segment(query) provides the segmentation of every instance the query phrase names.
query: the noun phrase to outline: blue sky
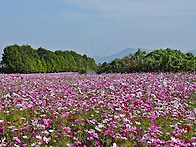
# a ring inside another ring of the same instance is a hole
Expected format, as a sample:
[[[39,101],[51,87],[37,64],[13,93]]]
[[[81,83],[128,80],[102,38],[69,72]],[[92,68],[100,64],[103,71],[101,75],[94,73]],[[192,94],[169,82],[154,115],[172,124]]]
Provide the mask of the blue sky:
[[[88,37],[89,39],[89,52],[90,56],[95,55],[105,56],[117,53],[126,48],[137,48],[156,49],[169,47],[173,49],[179,49],[183,51],[194,49],[196,49],[196,0],[0,0],[0,53],[3,53],[3,49],[8,45],[17,44],[21,45],[28,44],[34,48],[43,47],[50,50],[73,50],[80,54],[88,53]]]

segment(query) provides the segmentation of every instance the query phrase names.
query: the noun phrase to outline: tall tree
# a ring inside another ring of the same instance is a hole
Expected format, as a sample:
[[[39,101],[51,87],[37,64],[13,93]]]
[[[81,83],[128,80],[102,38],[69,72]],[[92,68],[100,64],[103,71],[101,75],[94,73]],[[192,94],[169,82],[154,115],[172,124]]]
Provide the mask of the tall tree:
[[[70,72],[70,71],[74,72],[78,72],[83,71],[81,72],[86,72],[87,68],[87,62],[88,60],[89,69],[94,70],[98,67],[93,59],[84,55],[83,56],[73,51],[64,51],[58,50],[54,52],[48,50],[41,47],[37,49],[38,50],[34,49],[29,45],[24,45],[20,46],[15,44],[15,45],[8,46],[4,48],[3,61],[2,60],[3,65],[5,65],[6,72],[13,73],[27,73],[48,72]]]
[[[2,58],[2,60],[3,58],[2,63],[6,65],[7,71],[9,73],[23,72],[22,71],[22,70],[24,66],[24,65],[21,58],[21,54],[19,52],[19,46],[15,44],[15,45],[5,47],[4,49],[4,53]]]

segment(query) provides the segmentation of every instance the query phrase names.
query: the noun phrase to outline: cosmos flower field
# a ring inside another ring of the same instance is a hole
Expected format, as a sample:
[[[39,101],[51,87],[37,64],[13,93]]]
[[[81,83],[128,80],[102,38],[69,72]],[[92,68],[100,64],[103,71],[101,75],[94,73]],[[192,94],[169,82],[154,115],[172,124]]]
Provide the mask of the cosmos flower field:
[[[81,147],[96,146],[106,146],[110,147],[123,146],[188,146],[196,146],[196,74],[192,73],[144,73],[122,74],[109,74],[91,75],[72,73],[55,73],[51,74],[0,74],[0,146],[38,146],[77,146]]]

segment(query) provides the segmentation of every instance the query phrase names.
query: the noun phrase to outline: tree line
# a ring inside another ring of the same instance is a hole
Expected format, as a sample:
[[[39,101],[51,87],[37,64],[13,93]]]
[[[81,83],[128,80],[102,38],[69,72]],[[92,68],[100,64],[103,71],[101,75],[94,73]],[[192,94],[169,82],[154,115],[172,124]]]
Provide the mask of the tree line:
[[[192,71],[190,72],[196,71],[196,56],[192,53],[183,53],[179,50],[169,49],[171,48],[163,49],[157,49],[149,53],[145,52],[140,49],[136,52],[134,54],[130,54],[121,59],[115,59],[109,62],[105,62],[102,64],[97,65],[94,60],[94,59],[89,57],[85,54],[81,55],[73,51],[66,51],[58,50],[53,52],[53,51],[48,50],[41,47],[37,49],[33,49],[30,45],[24,45],[20,46],[16,44],[5,47],[3,51],[2,60],[0,70],[0,72],[7,73],[42,73],[65,72],[73,72],[86,73],[87,70],[92,70],[98,73],[121,73],[144,72],[171,72],[188,71]]]
[[[8,73],[44,73],[65,72],[75,72],[84,73],[88,70],[95,70],[97,69],[97,65],[94,60],[95,59],[88,57],[85,53],[83,56],[73,51],[64,51],[60,50],[54,51],[54,52],[41,47],[37,49],[33,49],[30,45],[24,45],[20,46],[16,44],[5,47],[3,51],[1,67],[1,72]]]
[[[157,49],[149,53],[145,52],[140,49],[136,52],[134,54],[130,54],[121,59],[115,59],[108,63],[106,62],[102,63],[104,64],[100,64],[99,63],[97,72],[100,73],[122,73],[143,72],[174,72],[189,71],[191,72],[196,71],[196,56],[192,53],[183,53],[179,50],[176,50],[168,48],[166,49]]]

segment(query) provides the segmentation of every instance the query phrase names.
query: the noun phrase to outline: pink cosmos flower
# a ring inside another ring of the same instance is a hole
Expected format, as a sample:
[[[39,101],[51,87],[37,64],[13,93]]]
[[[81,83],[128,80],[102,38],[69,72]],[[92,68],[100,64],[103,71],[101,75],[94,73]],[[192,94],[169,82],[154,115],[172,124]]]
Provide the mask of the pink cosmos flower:
[[[48,118],[47,119],[43,119],[44,123],[46,126],[46,127],[50,127],[52,124],[52,120]]]
[[[13,140],[18,141],[16,142],[21,143],[21,140],[17,137],[13,137]]]
[[[151,118],[151,123],[154,124],[156,124],[156,120],[152,119]]]
[[[70,133],[71,132],[71,128],[70,127],[62,126],[61,127],[61,128],[69,132]]]
[[[155,124],[151,124],[150,129],[155,132],[159,130],[157,129],[162,129],[162,127],[160,127]]]
[[[59,117],[55,115],[51,115],[51,118],[57,118]]]
[[[45,134],[48,135],[51,134],[46,130],[42,132]]]
[[[90,124],[90,120],[86,119],[85,118],[85,123],[86,123]]]
[[[87,140],[91,141],[95,138],[94,137],[90,135],[90,136],[87,137]]]
[[[96,145],[100,145],[100,142],[98,141],[96,141]]]
[[[148,113],[148,114],[150,117],[155,119],[156,117],[157,119],[156,113],[154,112],[152,113]]]
[[[65,113],[60,116],[63,118],[68,117],[69,114],[67,113]]]
[[[77,146],[82,144],[82,142],[78,141],[75,142],[75,143]]]

